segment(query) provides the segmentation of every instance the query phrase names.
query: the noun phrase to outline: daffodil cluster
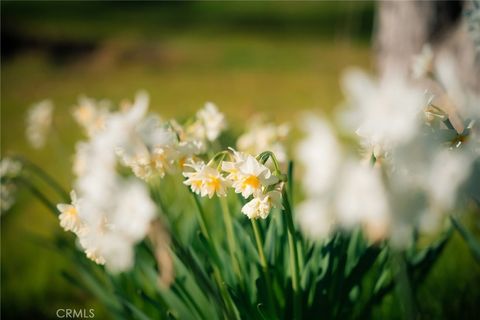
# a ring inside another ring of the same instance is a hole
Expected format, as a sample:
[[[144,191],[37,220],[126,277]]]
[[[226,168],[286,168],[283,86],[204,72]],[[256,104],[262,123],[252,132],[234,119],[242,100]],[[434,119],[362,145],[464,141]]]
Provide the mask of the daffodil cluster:
[[[286,163],[288,159],[286,148],[284,143],[290,131],[290,126],[286,123],[278,125],[270,122],[266,122],[264,118],[259,115],[248,121],[248,126],[246,132],[239,137],[236,144],[239,151],[240,151],[252,154],[259,154],[265,150],[269,150],[273,152],[280,163]]]
[[[85,130],[88,140],[78,143],[74,163],[74,171],[77,176],[74,189],[71,193],[71,204],[58,204],[60,224],[65,230],[76,234],[80,245],[88,257],[97,263],[106,265],[111,271],[121,271],[129,269],[133,263],[134,245],[146,236],[152,222],[155,218],[157,209],[150,196],[147,184],[141,182],[149,182],[156,177],[164,177],[166,173],[175,172],[186,164],[191,165],[194,157],[205,152],[209,143],[215,140],[226,126],[224,117],[212,103],[207,103],[204,109],[200,110],[193,121],[182,126],[175,121],[165,121],[153,114],[147,114],[149,99],[145,93],[139,93],[133,103],[124,102],[117,111],[112,111],[110,101],[98,101],[82,97],[73,112],[74,117]],[[222,190],[212,172],[206,166],[202,172],[210,178],[208,194],[216,193],[221,194]],[[130,169],[140,180],[130,177],[126,177],[118,172],[118,163]]]
[[[349,229],[360,225],[371,240],[391,239],[394,245],[409,246],[414,231],[433,232],[441,226],[444,217],[456,209],[461,208],[468,192],[478,198],[478,187],[474,182],[480,159],[479,137],[480,97],[459,84],[453,57],[435,55],[432,48],[426,44],[419,56],[415,57],[411,77],[402,76],[402,72],[385,74],[377,79],[357,69],[350,69],[342,79],[348,107],[337,116],[344,133],[359,142],[363,161],[343,145],[339,135],[324,117],[310,115],[301,123],[306,136],[297,146],[297,159],[302,164],[304,174],[302,180],[306,196],[306,200],[297,207],[299,224],[308,236],[322,239],[338,227]]]
[[[219,154],[223,158],[226,156],[230,158],[229,161],[221,161],[217,165],[215,161],[215,157],[207,163],[199,161],[186,164],[187,170],[182,174],[187,178],[184,182],[185,185],[189,186],[194,193],[211,198],[215,195],[222,197],[227,195],[228,188],[232,188],[234,192],[240,194],[249,201],[243,206],[241,211],[250,219],[267,218],[272,208],[282,208],[282,198],[281,191],[282,185],[278,176],[279,172],[272,173],[270,169],[257,158],[253,156],[232,149]]]

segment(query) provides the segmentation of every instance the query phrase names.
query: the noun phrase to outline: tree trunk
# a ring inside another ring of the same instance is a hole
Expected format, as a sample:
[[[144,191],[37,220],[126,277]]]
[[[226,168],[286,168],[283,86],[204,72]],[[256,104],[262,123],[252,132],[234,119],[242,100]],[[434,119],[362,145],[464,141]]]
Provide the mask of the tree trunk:
[[[410,1],[395,0],[391,1],[382,1],[378,2],[377,21],[377,30],[375,40],[375,44],[377,52],[377,59],[380,76],[390,72],[409,72],[413,56],[419,53],[423,45],[429,43],[437,57],[448,55],[454,57],[458,79],[462,85],[476,93],[480,92],[480,59],[475,49],[474,42],[468,31],[465,19],[463,14],[464,10],[473,5],[470,1]]]

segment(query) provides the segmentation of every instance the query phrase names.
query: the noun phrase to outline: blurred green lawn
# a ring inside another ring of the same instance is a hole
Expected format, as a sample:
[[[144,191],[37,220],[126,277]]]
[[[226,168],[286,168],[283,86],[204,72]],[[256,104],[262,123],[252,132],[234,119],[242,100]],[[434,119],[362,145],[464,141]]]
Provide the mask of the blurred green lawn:
[[[226,115],[233,130],[239,132],[251,114],[263,112],[276,121],[295,121],[301,110],[316,109],[328,113],[342,101],[338,81],[343,69],[354,64],[372,70],[372,53],[368,34],[372,24],[372,5],[368,3],[285,3],[275,6],[264,3],[236,3],[232,6],[218,3],[148,4],[141,5],[102,3],[2,3],[2,37],[4,29],[37,44],[4,58],[2,50],[1,89],[1,154],[24,154],[57,178],[65,188],[70,188],[72,157],[74,142],[83,137],[69,114],[79,94],[119,101],[125,98],[131,99],[137,90],[145,88],[151,95],[151,109],[166,117],[189,117],[207,101],[214,101]],[[61,271],[69,268],[69,261],[44,245],[40,239],[50,239],[61,232],[56,219],[25,192],[20,191],[16,206],[1,218],[2,317],[20,319],[54,318],[57,307],[73,306],[97,309],[97,317],[102,319],[101,306],[96,306],[89,295],[70,286],[60,275]],[[427,318],[448,318],[463,310],[465,316],[471,315],[479,298],[480,271],[459,239],[455,238],[419,293]],[[36,151],[29,147],[24,136],[24,120],[26,111],[31,104],[49,97],[55,104],[54,133],[45,149]],[[88,44],[95,47],[82,54],[60,54],[50,47],[66,41],[75,44]],[[395,301],[390,298],[378,312],[378,318],[396,318]]]

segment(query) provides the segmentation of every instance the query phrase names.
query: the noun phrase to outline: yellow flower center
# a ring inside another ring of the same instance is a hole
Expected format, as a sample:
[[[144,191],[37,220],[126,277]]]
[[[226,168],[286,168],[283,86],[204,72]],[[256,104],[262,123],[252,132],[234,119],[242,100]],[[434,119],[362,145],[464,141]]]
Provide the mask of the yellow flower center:
[[[72,206],[73,207],[69,207],[66,211],[65,213],[71,215],[77,215],[77,210],[76,208]]]
[[[80,106],[77,110],[77,115],[81,122],[87,122],[91,119],[93,115],[91,109],[85,106]]]
[[[216,177],[210,177],[210,178],[207,183],[209,186],[210,187],[214,189],[215,191],[219,190],[221,186],[220,179],[219,179]]]
[[[163,150],[161,152],[157,152],[151,155],[151,164],[154,166],[159,167],[163,167],[164,163],[166,162],[166,158],[164,153]]]
[[[186,158],[184,157],[183,157],[179,159],[179,163],[180,167],[181,168],[183,169],[186,162]]]
[[[196,188],[200,188],[202,183],[200,180],[195,180],[193,181],[192,182],[192,187]]]
[[[246,188],[247,186],[251,186],[252,188],[257,189],[260,187],[260,181],[257,176],[252,175],[252,176],[247,177],[243,182],[243,187]]]

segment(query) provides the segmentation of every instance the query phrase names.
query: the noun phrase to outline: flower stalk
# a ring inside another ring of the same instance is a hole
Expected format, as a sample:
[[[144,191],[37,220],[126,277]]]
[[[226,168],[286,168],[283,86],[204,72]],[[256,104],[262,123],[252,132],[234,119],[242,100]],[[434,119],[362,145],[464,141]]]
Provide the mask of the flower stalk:
[[[270,275],[268,268],[268,262],[267,262],[263,248],[263,243],[259,228],[258,223],[255,219],[250,219],[256,243],[259,256],[260,262],[265,278],[268,294],[267,292],[268,305],[268,309],[273,312],[275,308],[274,308],[273,289],[272,283]]]
[[[289,201],[287,192],[284,191],[284,205],[286,217],[287,224],[286,225],[288,240],[289,249],[290,265],[292,277],[292,286],[294,293],[294,319],[301,319],[301,306],[299,280],[299,267],[297,247],[296,245],[295,230],[293,222],[293,218],[291,208]]]
[[[226,316],[230,319],[237,319],[238,317],[235,311],[235,307],[234,306],[225,284],[224,280],[222,278],[221,273],[216,262],[212,264],[213,270],[214,279],[219,289],[224,302],[227,309],[226,312]],[[213,258],[215,262],[219,261],[216,249],[213,242],[212,243],[212,238],[208,230],[206,222],[205,212],[196,194],[192,193],[194,198],[197,209],[196,211],[201,231],[207,240],[208,245],[214,256]]]
[[[222,209],[223,217],[227,235],[227,242],[231,261],[234,272],[239,280],[241,279],[241,275],[236,255],[237,250],[235,241],[235,237],[232,220],[231,213],[229,209],[227,201],[225,197],[220,197],[220,202]]]

